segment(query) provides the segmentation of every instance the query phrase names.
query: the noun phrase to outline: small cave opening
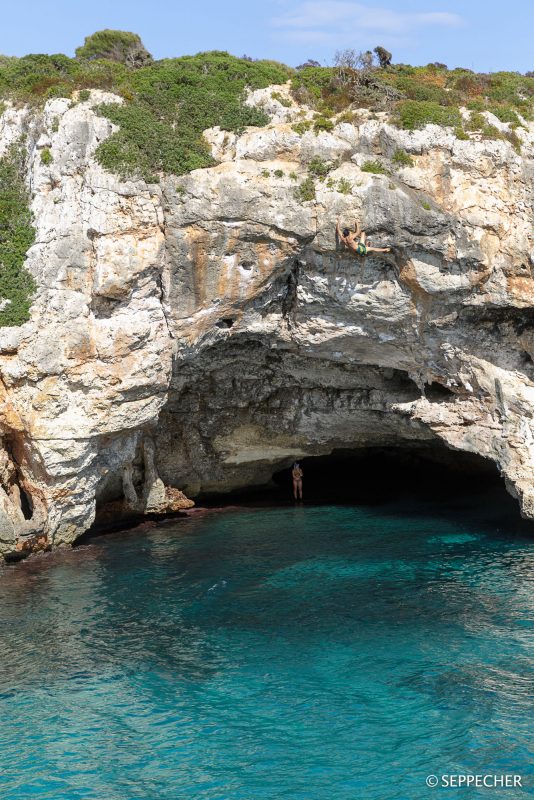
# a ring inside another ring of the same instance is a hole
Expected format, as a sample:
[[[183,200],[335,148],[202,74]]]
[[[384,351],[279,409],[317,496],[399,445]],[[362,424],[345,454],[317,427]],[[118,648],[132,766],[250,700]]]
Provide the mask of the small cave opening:
[[[520,352],[520,356],[522,363],[522,365],[530,368],[534,365],[534,361],[531,355],[528,351],[522,351]]]
[[[216,327],[223,329],[227,329],[231,328],[234,324],[235,320],[234,318],[226,317],[228,318],[223,318],[216,323]]]
[[[90,302],[89,307],[93,313],[96,319],[108,319],[112,317],[115,312],[124,306],[124,299],[101,296],[97,296],[95,295]]]
[[[426,385],[424,392],[426,398],[429,402],[434,403],[445,402],[449,401],[455,397],[455,393],[449,388],[441,383],[433,382]]]
[[[24,519],[28,521],[32,519],[33,515],[33,504],[31,496],[25,491],[23,487],[19,485],[20,500],[20,504],[22,512]]]
[[[22,513],[24,520],[29,521],[33,519],[34,511],[34,503],[30,492],[24,488],[24,478],[21,466],[23,459],[22,443],[13,433],[2,437],[2,443],[0,463],[1,485],[13,504],[19,508]]]

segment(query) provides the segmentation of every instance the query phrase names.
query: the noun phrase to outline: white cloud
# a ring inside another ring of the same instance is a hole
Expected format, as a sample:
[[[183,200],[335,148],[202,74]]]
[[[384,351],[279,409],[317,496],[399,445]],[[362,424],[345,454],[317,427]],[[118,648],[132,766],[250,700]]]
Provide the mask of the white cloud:
[[[273,18],[271,24],[285,40],[304,43],[327,43],[333,41],[339,42],[347,38],[354,40],[358,33],[372,32],[377,35],[392,36],[405,35],[423,26],[439,26],[452,27],[462,24],[462,18],[455,14],[446,12],[410,13],[369,6],[358,3],[339,0],[323,0],[323,2],[303,2],[284,14]]]

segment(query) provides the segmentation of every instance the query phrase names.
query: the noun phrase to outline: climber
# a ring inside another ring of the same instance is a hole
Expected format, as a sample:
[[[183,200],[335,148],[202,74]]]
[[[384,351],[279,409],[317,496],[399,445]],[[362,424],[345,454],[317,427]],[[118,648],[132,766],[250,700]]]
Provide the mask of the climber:
[[[298,462],[294,462],[292,470],[293,486],[293,494],[295,500],[303,500],[302,493],[302,484],[303,472]]]
[[[359,222],[355,220],[355,232],[352,234],[349,228],[341,229],[339,218],[336,227],[336,233],[340,240],[347,246],[350,251],[356,255],[364,256],[369,253],[378,252],[376,253],[390,252],[392,248],[377,248],[369,246],[366,240],[366,233],[362,231]]]

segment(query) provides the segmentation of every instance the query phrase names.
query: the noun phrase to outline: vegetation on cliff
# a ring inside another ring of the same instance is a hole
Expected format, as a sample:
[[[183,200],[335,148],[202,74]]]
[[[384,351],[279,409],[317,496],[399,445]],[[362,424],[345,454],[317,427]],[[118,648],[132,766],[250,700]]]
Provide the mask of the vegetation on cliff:
[[[120,126],[120,130],[100,145],[96,154],[103,166],[126,176],[138,174],[148,180],[160,171],[182,174],[214,163],[202,134],[205,129],[217,125],[227,131],[237,131],[248,125],[265,125],[269,119],[262,110],[244,105],[245,88],[260,88],[286,81],[290,72],[287,68],[272,62],[252,62],[230,56],[226,53],[215,51],[181,58],[164,60],[130,74],[127,85],[123,84],[122,93],[127,99],[127,103],[102,106],[100,112]]]
[[[87,38],[83,47],[78,48],[75,60],[63,55],[31,55],[20,58],[0,58],[0,96],[17,101],[35,103],[54,97],[70,97],[75,90],[82,92],[94,88],[112,91],[123,98],[124,104],[108,104],[100,107],[99,111],[121,128],[100,146],[96,155],[102,166],[126,177],[141,177],[154,181],[159,171],[181,174],[214,163],[201,133],[208,127],[219,125],[223,130],[237,131],[248,125],[265,125],[269,119],[263,111],[245,105],[245,90],[265,87],[286,82],[293,70],[283,65],[270,61],[253,61],[234,57],[225,52],[215,51],[152,63],[140,40],[133,34],[116,37],[121,32],[104,31]]]
[[[453,127],[458,138],[468,138],[468,130],[484,138],[507,138],[517,150],[521,142],[513,130],[534,115],[534,76],[508,72],[477,74],[467,69],[449,69],[443,64],[435,63],[420,67],[392,63],[392,54],[378,46],[373,53],[348,50],[338,53],[333,67],[323,67],[312,59],[296,69],[271,61],[256,61],[216,51],[154,62],[136,33],[106,30],[88,36],[73,58],[62,55],[30,55],[20,58],[0,57],[0,97],[22,102],[41,102],[52,97],[70,97],[76,89],[80,100],[87,99],[87,91],[92,88],[112,91],[123,98],[123,104],[103,104],[98,111],[121,128],[98,147],[96,155],[102,166],[125,177],[141,177],[153,181],[161,171],[182,174],[214,163],[201,132],[218,124],[223,130],[238,131],[247,125],[265,125],[269,120],[262,110],[245,106],[245,91],[291,81],[293,97],[319,112],[315,120],[295,122],[294,129],[332,130],[334,123],[330,118],[353,107],[364,107],[374,111],[387,111],[396,124],[410,130],[431,123]],[[487,122],[482,112],[491,111],[501,122],[509,123],[509,130],[502,131]],[[459,108],[469,109],[471,117],[466,124]]]
[[[0,306],[0,326],[11,326],[20,325],[28,319],[32,295],[36,288],[33,278],[24,267],[25,256],[35,237],[32,221],[27,190],[23,179],[25,151],[20,143],[12,146],[0,161]]]
[[[462,106],[473,113],[466,129],[478,132],[483,138],[507,138],[517,150],[520,141],[513,130],[522,124],[521,117],[525,120],[534,119],[534,76],[503,72],[490,74],[478,74],[466,69],[448,69],[446,65],[437,63],[416,67],[402,64],[392,65],[383,57],[376,60],[371,52],[363,53],[347,50],[337,54],[335,66],[303,65],[292,78],[292,92],[297,101],[308,104],[326,118],[343,111],[352,105],[390,113],[393,122],[406,129],[420,128],[429,123],[454,127],[458,138],[467,138],[460,110]],[[502,122],[510,123],[510,130],[502,132],[495,126],[490,125],[481,112],[492,112]]]

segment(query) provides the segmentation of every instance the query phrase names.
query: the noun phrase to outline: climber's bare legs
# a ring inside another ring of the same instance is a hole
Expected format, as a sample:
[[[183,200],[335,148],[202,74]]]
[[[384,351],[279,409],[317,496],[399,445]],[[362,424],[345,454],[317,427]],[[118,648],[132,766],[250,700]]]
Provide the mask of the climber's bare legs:
[[[369,246],[367,246],[367,253],[375,252],[380,253],[391,252],[391,248],[390,247],[384,248],[377,248]]]

